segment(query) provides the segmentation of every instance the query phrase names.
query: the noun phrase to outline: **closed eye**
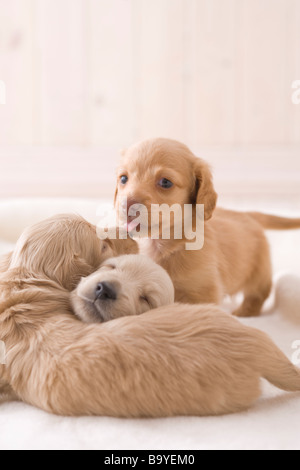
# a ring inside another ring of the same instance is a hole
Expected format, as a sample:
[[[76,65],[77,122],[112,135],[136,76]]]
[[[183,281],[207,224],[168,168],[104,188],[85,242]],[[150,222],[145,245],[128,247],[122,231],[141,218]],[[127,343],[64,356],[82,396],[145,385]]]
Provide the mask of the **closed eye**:
[[[116,269],[116,266],[111,264],[106,265],[102,266],[103,270],[105,268],[113,270]]]
[[[149,299],[147,296],[141,296],[140,299],[141,301],[146,302],[151,309],[153,308]]]

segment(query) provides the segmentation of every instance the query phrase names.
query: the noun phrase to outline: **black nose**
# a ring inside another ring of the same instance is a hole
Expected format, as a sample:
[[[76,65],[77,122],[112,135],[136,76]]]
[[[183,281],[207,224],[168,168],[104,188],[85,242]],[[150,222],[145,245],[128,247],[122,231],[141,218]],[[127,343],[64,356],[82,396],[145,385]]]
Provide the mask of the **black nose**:
[[[117,295],[115,287],[111,284],[107,282],[102,282],[97,285],[95,295],[96,293],[96,300],[115,300],[117,299]]]

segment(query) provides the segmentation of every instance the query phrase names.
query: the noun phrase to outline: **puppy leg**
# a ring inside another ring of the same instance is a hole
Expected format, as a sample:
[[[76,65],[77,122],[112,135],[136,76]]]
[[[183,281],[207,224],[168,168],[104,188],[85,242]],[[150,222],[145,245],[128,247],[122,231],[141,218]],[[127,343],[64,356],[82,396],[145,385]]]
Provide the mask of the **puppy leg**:
[[[259,295],[246,295],[243,303],[237,310],[233,312],[233,315],[240,317],[250,317],[259,316],[261,312],[264,303],[270,293],[271,289],[270,287],[267,291],[267,288],[264,295],[260,297]]]
[[[255,267],[250,278],[246,284],[244,291],[244,301],[240,308],[233,312],[233,315],[240,317],[260,316],[261,311],[264,303],[271,293],[272,285],[272,269],[269,245],[265,237],[261,241],[259,253],[258,262]]]

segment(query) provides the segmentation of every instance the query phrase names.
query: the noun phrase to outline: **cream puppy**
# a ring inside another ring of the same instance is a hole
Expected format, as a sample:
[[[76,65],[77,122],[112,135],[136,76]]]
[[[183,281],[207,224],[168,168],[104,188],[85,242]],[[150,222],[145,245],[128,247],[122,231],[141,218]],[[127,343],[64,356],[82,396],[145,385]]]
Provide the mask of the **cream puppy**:
[[[173,283],[165,270],[149,258],[139,255],[125,255],[105,261],[97,272],[82,280],[77,288],[72,295],[72,303],[73,309],[79,318],[86,322],[99,322],[111,320],[115,318],[131,315],[139,315],[149,310],[165,305],[172,304],[175,296]]]

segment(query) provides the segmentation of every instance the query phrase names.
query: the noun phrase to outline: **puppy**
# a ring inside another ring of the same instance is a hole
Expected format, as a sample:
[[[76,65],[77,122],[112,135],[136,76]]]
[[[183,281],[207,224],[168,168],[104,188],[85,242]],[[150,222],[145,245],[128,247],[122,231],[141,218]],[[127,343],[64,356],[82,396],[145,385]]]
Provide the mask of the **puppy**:
[[[0,264],[2,274],[0,285],[4,286],[0,297],[0,340],[5,342],[7,353],[7,365],[0,370],[0,401],[16,400],[20,397],[7,379],[7,373],[9,366],[9,359],[12,355],[9,344],[19,343],[21,354],[25,353],[27,346],[38,350],[40,337],[30,334],[31,329],[39,332],[45,320],[48,328],[47,319],[51,318],[55,324],[55,312],[73,318],[74,314],[71,303],[71,291],[78,283],[82,276],[87,276],[95,271],[108,257],[138,252],[137,244],[132,240],[112,240],[100,241],[97,236],[96,228],[79,216],[71,215],[58,215],[26,229],[18,241],[14,252],[2,257]],[[142,259],[142,262],[128,256],[131,271],[126,268],[126,264],[113,258],[99,274],[103,282],[102,286],[108,286],[108,280],[118,291],[110,317],[108,298],[102,308],[106,320],[125,314],[125,305],[122,312],[122,303],[134,308],[133,313],[140,313],[156,306],[174,302],[174,287],[167,273],[159,266],[149,259]],[[126,283],[122,281],[123,293],[117,279],[121,272],[127,272],[128,276],[126,281],[130,287],[130,274],[142,278],[129,298],[125,291]],[[8,329],[8,337],[1,327],[6,324],[5,315],[1,315],[5,309],[9,309],[12,321],[18,318],[17,303],[23,315],[23,321]],[[76,304],[79,317],[88,318],[83,307],[82,313],[77,305],[81,298],[74,293],[73,297],[78,299]],[[97,292],[96,302],[92,304],[97,307],[107,294]],[[113,266],[118,266],[113,285],[110,273]],[[97,310],[97,315],[93,316],[93,321],[102,321],[101,312]],[[30,312],[31,301],[36,302],[35,308]],[[88,282],[81,281],[81,285],[88,286]],[[27,313],[33,318],[26,320]],[[57,316],[57,327],[59,327],[59,316]],[[22,329],[26,323],[28,328]],[[30,367],[30,360],[26,366]]]
[[[0,274],[10,269],[20,268],[39,276],[49,278],[69,290],[73,290],[77,285],[81,277],[87,276],[98,269],[102,262],[113,256],[132,253],[138,253],[138,244],[130,238],[126,240],[108,240],[103,241],[98,238],[96,227],[79,216],[70,214],[61,214],[40,222],[27,228],[20,237],[13,252],[1,257],[0,262]]]
[[[86,278],[83,278],[71,297],[73,310],[79,318],[86,322],[102,322],[129,315],[139,315],[151,309],[154,309],[160,306],[174,303],[174,287],[172,282],[165,270],[151,260],[150,258],[139,255],[125,255],[105,261],[97,272]]]
[[[63,307],[66,312],[72,313],[69,298],[63,289],[72,290],[76,286],[82,276],[87,276],[97,270],[102,262],[112,256],[116,256],[128,253],[138,253],[137,244],[132,240],[112,240],[100,241],[97,236],[96,227],[90,224],[81,217],[74,215],[58,215],[26,229],[18,241],[15,251],[0,257],[0,273],[7,273],[8,279],[16,275],[16,279],[24,277],[32,288],[35,284],[41,288],[48,283],[57,295],[61,294]],[[18,398],[9,383],[0,376],[0,401],[14,400]],[[24,308],[26,312],[26,294],[24,299]],[[48,306],[44,305],[44,311],[47,312]],[[0,340],[3,333],[0,328]],[[47,303],[46,297],[43,302]],[[31,277],[31,284],[28,282]],[[59,306],[59,301],[55,304]]]
[[[186,251],[185,246],[187,241],[184,237],[179,239],[171,235],[170,239],[151,239],[150,231],[147,238],[140,240],[140,252],[149,256],[166,269],[174,283],[177,301],[191,303],[220,303],[225,294],[233,295],[241,291],[244,293],[244,303],[234,314],[238,316],[256,316],[260,314],[263,303],[270,294],[272,283],[272,274],[269,245],[263,229],[287,229],[300,228],[300,219],[288,219],[256,213],[241,213],[228,210],[216,209],[217,195],[214,189],[211,170],[206,162],[194,156],[186,146],[176,141],[165,139],[152,139],[135,145],[123,153],[118,173],[118,179],[115,197],[115,203],[127,217],[128,230],[135,226],[133,218],[128,215],[131,207],[146,206],[149,215],[148,226],[150,226],[151,205],[155,204],[171,206],[178,203],[182,210],[185,204],[204,204],[205,232],[205,241],[203,249],[196,251]]]
[[[101,415],[119,417],[159,417],[181,415],[216,415],[244,410],[253,404],[260,394],[260,376],[283,390],[300,391],[300,373],[265,334],[257,330],[241,325],[238,320],[223,313],[219,308],[208,305],[191,305],[175,304],[164,306],[135,317],[129,316],[100,324],[85,324],[72,314],[69,291],[51,279],[36,277],[19,267],[9,271],[0,280],[0,339],[5,342],[7,351],[6,366],[0,366],[0,383],[13,391],[20,400],[52,413],[71,416],[86,415]],[[135,261],[130,259],[130,269],[117,276],[125,284],[130,270],[132,282],[126,284],[128,299],[128,314],[136,314],[148,307],[129,300],[142,284],[133,276],[136,272]],[[93,275],[80,293],[89,295],[92,286],[95,293],[99,284],[104,278],[101,270],[98,277]],[[164,287],[168,291],[170,281],[158,271],[159,294]],[[113,317],[120,312],[118,303],[112,303],[109,315]],[[88,322],[87,314],[95,318],[95,312],[88,309],[83,315]],[[137,264],[139,270],[145,261],[143,257]],[[154,271],[151,266],[150,273],[151,284]],[[148,269],[144,271],[146,287]],[[106,262],[113,264],[116,260]]]

